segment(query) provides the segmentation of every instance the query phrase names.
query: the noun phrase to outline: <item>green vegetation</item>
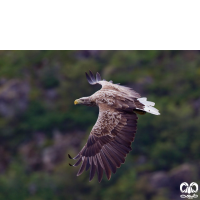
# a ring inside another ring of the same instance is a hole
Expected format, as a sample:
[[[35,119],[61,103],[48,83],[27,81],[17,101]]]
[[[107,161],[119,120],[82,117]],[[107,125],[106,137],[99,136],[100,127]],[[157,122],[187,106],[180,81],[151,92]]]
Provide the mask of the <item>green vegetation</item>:
[[[120,200],[124,199],[131,200],[143,200],[147,199],[154,200],[178,199],[180,195],[179,187],[181,182],[196,182],[200,184],[200,106],[200,51],[194,51],[0,51],[0,200],[102,200]],[[158,116],[147,114],[143,116],[139,116],[138,129],[131,153],[127,156],[125,164],[113,175],[109,182],[104,175],[103,181],[99,185],[97,177],[89,183],[89,172],[84,172],[80,177],[75,176],[79,168],[70,167],[67,163],[74,162],[67,157],[68,152],[74,157],[85,143],[90,131],[98,116],[98,108],[88,107],[73,104],[75,99],[93,94],[101,86],[92,86],[87,83],[85,72],[89,70],[100,73],[104,79],[132,87],[143,96],[156,103],[156,107],[162,115]]]

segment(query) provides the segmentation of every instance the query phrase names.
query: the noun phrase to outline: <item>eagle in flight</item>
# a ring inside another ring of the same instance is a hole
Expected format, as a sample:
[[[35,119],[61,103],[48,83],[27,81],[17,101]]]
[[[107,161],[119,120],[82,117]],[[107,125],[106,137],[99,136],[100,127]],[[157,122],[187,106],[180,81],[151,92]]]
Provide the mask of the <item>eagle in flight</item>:
[[[102,85],[102,88],[89,97],[83,97],[74,101],[74,104],[82,104],[88,106],[99,106],[99,115],[97,120],[92,129],[86,144],[74,159],[79,159],[73,166],[78,166],[82,162],[81,166],[77,174],[77,176],[81,175],[86,168],[86,172],[90,167],[90,182],[93,178],[97,170],[98,181],[101,182],[104,170],[109,181],[112,173],[116,173],[116,169],[120,167],[125,161],[125,157],[131,150],[131,144],[134,140],[137,127],[137,120],[138,118],[136,114],[144,114],[147,112],[156,115],[160,115],[159,111],[153,107],[156,103],[148,101],[146,97],[141,98],[140,94],[128,87],[122,86],[118,84],[114,84],[110,81],[101,80],[101,75],[97,72],[96,79],[90,70],[89,75],[86,73],[87,80],[91,85],[98,84]],[[73,158],[69,155],[68,155],[71,159]]]

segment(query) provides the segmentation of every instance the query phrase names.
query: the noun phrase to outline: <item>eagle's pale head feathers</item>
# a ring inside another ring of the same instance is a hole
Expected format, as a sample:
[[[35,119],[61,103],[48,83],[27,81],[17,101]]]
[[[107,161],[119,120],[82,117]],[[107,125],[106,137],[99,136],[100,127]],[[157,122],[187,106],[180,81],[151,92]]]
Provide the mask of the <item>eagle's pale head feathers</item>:
[[[76,99],[74,102],[75,106],[76,104],[80,104],[88,106],[94,106],[95,102],[91,100],[93,99],[90,97],[81,97],[83,98]]]

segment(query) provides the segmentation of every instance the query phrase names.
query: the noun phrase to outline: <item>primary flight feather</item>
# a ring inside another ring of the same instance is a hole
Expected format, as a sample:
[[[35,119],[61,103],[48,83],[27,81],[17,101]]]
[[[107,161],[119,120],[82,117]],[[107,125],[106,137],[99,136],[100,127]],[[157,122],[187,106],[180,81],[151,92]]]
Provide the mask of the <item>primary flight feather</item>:
[[[99,106],[99,115],[97,121],[92,129],[87,142],[77,156],[72,159],[79,159],[73,166],[78,166],[82,162],[81,166],[77,174],[77,176],[81,175],[85,170],[87,171],[90,167],[90,181],[92,180],[96,171],[98,176],[98,181],[101,182],[104,171],[109,181],[112,173],[116,173],[116,169],[120,167],[125,161],[125,157],[131,150],[131,143],[133,142],[137,127],[137,120],[138,118],[136,114],[144,114],[147,112],[156,115],[160,115],[159,111],[153,107],[156,104],[147,100],[147,98],[141,98],[140,94],[136,93],[135,91],[128,87],[122,86],[118,84],[114,84],[110,81],[101,80],[101,76],[98,72],[95,77],[90,70],[89,75],[86,73],[87,80],[91,85],[98,84],[102,85],[102,88],[89,97],[83,97],[74,101],[74,104],[81,104],[89,106]]]

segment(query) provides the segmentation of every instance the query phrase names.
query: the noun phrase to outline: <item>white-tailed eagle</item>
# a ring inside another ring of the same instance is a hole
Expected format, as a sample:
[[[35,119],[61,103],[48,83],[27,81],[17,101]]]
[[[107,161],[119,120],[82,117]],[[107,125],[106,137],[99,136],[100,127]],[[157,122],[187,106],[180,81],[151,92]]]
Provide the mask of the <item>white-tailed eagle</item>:
[[[73,166],[78,166],[82,161],[82,164],[77,174],[77,176],[81,175],[86,168],[87,171],[90,167],[90,176],[89,180],[91,181],[94,177],[96,170],[98,175],[98,181],[101,182],[104,170],[108,180],[111,178],[111,173],[116,173],[116,169],[120,167],[125,161],[125,158],[131,150],[131,143],[133,142],[137,127],[137,120],[138,118],[136,114],[144,114],[147,112],[156,115],[160,115],[159,111],[153,107],[156,103],[148,101],[146,97],[141,98],[140,94],[136,93],[135,91],[128,87],[122,86],[118,84],[113,84],[112,81],[108,82],[101,79],[100,73],[96,73],[96,79],[90,70],[90,75],[86,74],[87,80],[91,85],[98,84],[102,85],[102,88],[89,97],[83,97],[74,101],[74,104],[81,104],[89,106],[99,106],[99,115],[97,121],[92,129],[86,144],[74,159],[79,159]],[[71,158],[70,154],[68,158]]]

